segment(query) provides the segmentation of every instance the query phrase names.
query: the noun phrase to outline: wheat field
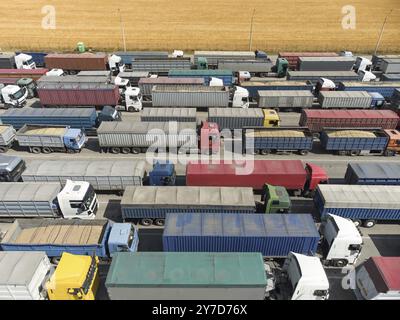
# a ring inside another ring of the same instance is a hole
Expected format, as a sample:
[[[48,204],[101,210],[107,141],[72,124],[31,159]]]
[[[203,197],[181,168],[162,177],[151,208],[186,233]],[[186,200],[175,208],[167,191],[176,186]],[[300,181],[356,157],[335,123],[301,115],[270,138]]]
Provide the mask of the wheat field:
[[[336,0],[327,1],[315,0],[288,0],[284,1],[260,0],[129,0],[122,1],[107,0],[56,0],[52,1],[34,0],[1,0],[0,5],[0,47],[1,51],[16,50],[74,50],[77,42],[83,41],[87,47],[97,50],[123,50],[122,31],[118,11],[120,7],[128,50],[166,50],[179,49],[190,51],[198,49],[211,50],[239,50],[258,49],[273,52],[284,50],[348,50],[366,53],[373,51],[383,22],[390,10],[394,9],[388,18],[379,52],[391,53],[400,51],[400,0],[354,0],[350,1]],[[56,29],[42,29],[42,6],[53,5],[56,13]],[[342,29],[342,6],[351,5],[356,9],[356,20],[355,29]],[[254,9],[252,47],[249,44],[251,20]]]

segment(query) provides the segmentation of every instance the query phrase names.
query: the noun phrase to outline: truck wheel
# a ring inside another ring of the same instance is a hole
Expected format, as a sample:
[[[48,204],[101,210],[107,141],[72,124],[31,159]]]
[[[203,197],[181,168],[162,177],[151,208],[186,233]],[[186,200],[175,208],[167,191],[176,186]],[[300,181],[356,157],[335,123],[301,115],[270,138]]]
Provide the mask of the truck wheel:
[[[130,112],[134,112],[137,110],[133,107],[128,107],[127,111]]]
[[[120,152],[120,148],[114,147],[112,148],[111,149],[111,153],[115,154],[119,154]]]
[[[394,151],[390,150],[385,150],[384,155],[385,156],[395,156],[396,154]]]
[[[51,148],[47,147],[44,147],[43,146],[42,151],[44,154],[48,154],[52,152]]]
[[[268,149],[261,149],[260,152],[261,155],[267,155],[271,153],[272,152]]]
[[[59,257],[53,257],[52,256],[51,261],[53,264],[58,265],[60,261],[61,258]]]
[[[338,151],[338,155],[341,156],[345,156],[346,155],[346,151],[340,150],[342,151]]]
[[[308,150],[300,150],[299,153],[300,155],[304,155],[303,156],[308,154],[309,153]]]
[[[153,220],[149,218],[144,218],[142,219],[141,219],[140,223],[142,224],[140,225],[147,226],[151,226],[153,222]]]
[[[359,156],[361,152],[358,150],[351,150],[350,152],[350,156]]]
[[[320,133],[314,133],[312,134],[314,139],[320,139]]]
[[[368,228],[372,228],[376,223],[376,221],[372,219],[367,220],[363,221],[363,227]]]
[[[121,150],[122,154],[129,154],[130,152],[130,148],[122,148],[122,152]]]
[[[335,261],[334,262],[334,266],[341,268],[342,268],[347,265],[348,261],[347,263],[347,260],[343,259],[339,259]]]
[[[362,223],[360,219],[353,219],[353,222],[356,227],[362,226],[361,225]]]
[[[164,226],[165,222],[165,220],[163,219],[156,219],[154,222],[155,225],[158,226]]]
[[[132,148],[132,153],[135,154],[140,154],[140,150],[141,152],[140,148]]]
[[[0,153],[4,153],[8,151],[8,148],[6,147],[0,147]]]
[[[30,147],[30,152],[35,154],[39,154],[41,151],[40,147],[32,147],[31,149]]]

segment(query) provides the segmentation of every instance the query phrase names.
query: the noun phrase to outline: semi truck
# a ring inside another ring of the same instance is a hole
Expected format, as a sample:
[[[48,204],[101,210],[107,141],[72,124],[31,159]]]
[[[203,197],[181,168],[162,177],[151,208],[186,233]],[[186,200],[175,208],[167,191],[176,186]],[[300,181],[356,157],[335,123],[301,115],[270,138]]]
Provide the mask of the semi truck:
[[[333,128],[335,129],[325,128],[321,134],[320,139],[322,148],[327,151],[336,153],[339,155],[348,155],[352,156],[365,155],[378,155],[393,156],[400,152],[400,148],[399,144],[400,138],[400,132],[396,130],[371,129],[357,128]]]
[[[9,53],[11,54],[4,53],[0,53],[0,68],[3,69],[36,69],[36,65],[32,58],[32,56],[22,53],[16,55],[15,53]]]
[[[232,70],[171,70],[167,73],[169,78],[201,78],[205,80],[205,85],[209,85],[210,81],[214,78],[221,79],[224,86],[232,86],[233,82],[233,74]]]
[[[21,177],[22,173],[26,168],[26,164],[25,161],[21,158],[17,156],[8,156],[0,155],[0,182],[16,182],[21,181]]]
[[[128,69],[132,67],[132,61],[136,60],[137,59],[164,59],[169,57],[167,56],[169,56],[167,51],[118,51],[113,54],[122,58],[122,63],[126,65]]]
[[[28,78],[20,78],[22,79],[14,78],[0,78],[0,87],[4,87],[8,85],[15,85],[20,87],[21,89],[24,88],[26,89],[28,94],[26,98],[33,98],[37,96],[37,89],[36,84],[32,79]]]
[[[306,90],[261,90],[257,92],[256,100],[259,108],[272,108],[278,111],[286,111],[301,110],[307,108],[311,108],[313,104],[314,96],[310,91]]]
[[[356,297],[361,300],[400,300],[400,283],[399,279],[400,269],[400,257],[384,256],[374,256],[376,257],[371,257],[357,267],[355,272],[356,278],[356,286],[354,290]]]
[[[0,153],[4,153],[6,152],[12,147],[16,137],[16,132],[14,128],[10,125],[0,125]]]
[[[41,68],[45,67],[45,62],[44,58],[47,54],[48,53],[40,52],[28,52],[26,51],[22,52],[18,52],[17,50],[16,55],[17,55],[22,53],[27,55],[31,56],[33,61],[35,64],[37,68]]]
[[[221,161],[218,163],[213,163],[207,164],[203,163],[189,162],[186,168],[186,185],[191,186],[251,187],[255,190],[263,190],[266,183],[275,186],[282,186],[296,195],[303,195],[308,196],[312,195],[315,190],[317,185],[327,183],[328,177],[324,169],[308,162],[304,165],[301,160],[255,160],[250,162],[245,161],[238,163],[233,163]]]
[[[123,71],[125,72],[121,72],[116,76],[119,78],[123,79],[128,80],[131,85],[132,86],[137,87],[139,86],[139,82],[142,78],[146,78],[157,77],[149,72],[143,71]]]
[[[67,180],[63,189],[59,183],[14,182],[0,183],[0,201],[1,205],[0,210],[0,217],[9,219],[22,218],[53,218],[76,219],[94,219],[98,208],[98,203],[96,195],[93,188],[88,182]]]
[[[32,70],[24,69],[0,69],[0,77],[3,78],[15,78],[19,79],[24,78],[29,78],[35,81],[37,80],[46,74],[49,70],[45,68],[40,68],[36,69],[30,69]]]
[[[138,81],[138,85],[143,95],[147,100],[151,100],[153,86],[157,86],[159,88],[165,86],[175,85],[184,87],[194,85],[204,85],[205,83],[204,78],[180,78],[158,77],[154,77],[152,78],[142,78]]]
[[[27,107],[20,109],[11,109],[0,115],[0,119],[3,124],[12,125],[14,129],[18,130],[25,125],[30,125],[34,124],[39,125],[57,125],[68,126],[77,129],[83,129],[87,135],[96,135],[98,126],[100,125],[102,121],[121,121],[121,114],[113,108],[109,106],[104,106],[101,112],[96,112],[96,108],[33,108]]]
[[[343,56],[335,57],[305,57],[303,56],[298,58],[298,70],[301,71],[350,71],[355,63],[355,57],[341,57]]]
[[[384,59],[400,59],[400,55],[380,55],[374,54],[372,57],[372,70],[377,71],[382,71],[381,66]]]
[[[20,147],[28,147],[29,152],[37,154],[42,152],[46,154],[54,152],[59,152],[76,153],[80,152],[86,143],[86,134],[80,129],[73,129],[68,126],[60,126],[52,125],[54,126],[34,125],[25,125],[16,132],[16,139]]]
[[[196,109],[192,108],[158,108],[153,107],[149,108],[142,110],[140,118],[142,122],[167,122],[171,121],[184,122],[196,122],[197,118],[196,117]],[[239,109],[242,110],[249,110],[247,109]],[[228,110],[233,110],[232,108]]]
[[[344,179],[346,184],[367,185],[400,185],[400,164],[396,163],[386,162],[352,162],[348,164]]]
[[[376,92],[358,91],[320,91],[318,97],[318,101],[322,109],[328,108],[343,109],[358,109],[381,108],[385,103],[385,98],[380,94]]]
[[[95,191],[118,192],[122,194],[127,185],[142,185],[145,174],[145,169],[146,163],[142,160],[95,160],[91,161],[83,160],[49,160],[45,161],[39,160],[34,160],[29,162],[26,170],[22,174],[22,180],[25,182],[58,182],[63,186],[67,180],[76,180],[89,182]]]
[[[131,64],[132,70],[137,72],[140,71],[150,72],[154,74],[161,75],[167,75],[170,70],[191,70],[192,65],[191,60],[188,56],[188,58],[167,58],[147,59],[149,58],[144,59],[140,59],[140,58],[132,60]]]
[[[339,55],[338,53],[332,52],[279,52],[278,55],[279,58],[283,58],[287,60],[289,62],[289,66],[291,70],[297,70],[298,68],[299,58],[302,57],[338,57]]]
[[[315,84],[321,78],[326,78],[331,80],[335,82],[340,81],[359,81],[359,75],[353,71],[288,71],[287,76],[287,80],[296,81],[310,81]]]
[[[7,85],[5,86],[1,85],[0,88],[1,93],[0,100],[0,105],[4,108],[6,109],[11,108],[19,108],[23,107],[26,103],[28,95],[28,91],[25,87],[21,87],[17,85]]]
[[[55,220],[43,219],[25,220],[17,219],[11,226],[4,237],[0,242],[0,247],[2,251],[44,251],[53,262],[57,263],[64,252],[80,255],[96,256],[97,258],[108,260],[111,256],[117,252],[136,252],[139,240],[138,239],[137,231],[131,224],[123,223],[115,223],[105,220]]]
[[[258,91],[263,91],[270,90],[274,91],[279,90],[286,90],[284,91],[291,90],[306,90],[311,92],[313,89],[313,84],[309,81],[278,81],[260,82],[246,81],[240,83],[240,86],[248,90],[249,96],[252,100],[256,99],[258,95]]]
[[[245,72],[247,77],[244,77],[248,79],[253,76],[268,77],[276,77],[281,78],[286,76],[288,68],[289,63],[286,59],[278,58],[274,64],[271,59],[267,58],[261,58],[263,59],[247,60],[223,60],[218,62],[218,69],[224,69],[231,70],[241,78],[240,72]]]
[[[396,88],[400,88],[400,82],[393,82],[385,81],[383,82],[339,82],[338,86],[338,90],[343,91],[360,91],[377,92],[381,94],[385,99],[389,101],[393,94]]]
[[[400,217],[399,201],[400,187],[391,185],[336,185],[331,184],[327,185],[318,185],[314,200],[315,205],[322,219],[329,213],[352,219],[356,225],[362,225],[367,228],[373,227],[377,221],[383,220],[392,221],[398,221]]]
[[[203,187],[181,186],[171,186],[167,187],[161,186],[128,186],[125,190],[121,203],[122,220],[132,220],[137,221],[141,224],[147,226],[154,224],[160,226],[164,225],[164,220],[167,213],[172,212],[178,212],[182,213],[191,212],[209,212],[254,213],[256,209],[252,190],[251,188],[229,187]]]

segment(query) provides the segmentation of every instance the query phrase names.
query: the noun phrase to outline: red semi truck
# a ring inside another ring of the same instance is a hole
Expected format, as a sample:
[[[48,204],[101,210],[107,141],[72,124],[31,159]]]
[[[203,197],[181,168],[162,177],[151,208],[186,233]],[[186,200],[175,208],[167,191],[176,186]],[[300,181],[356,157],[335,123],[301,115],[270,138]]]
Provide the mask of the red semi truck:
[[[327,183],[328,179],[326,171],[320,167],[310,163],[303,164],[301,160],[255,160],[253,161],[244,161],[239,164],[223,161],[216,163],[209,163],[205,164],[196,162],[189,162],[186,168],[186,185],[191,186],[222,186],[251,187],[256,190],[262,190],[266,183],[271,185],[282,186],[296,195],[312,196],[318,184]]]

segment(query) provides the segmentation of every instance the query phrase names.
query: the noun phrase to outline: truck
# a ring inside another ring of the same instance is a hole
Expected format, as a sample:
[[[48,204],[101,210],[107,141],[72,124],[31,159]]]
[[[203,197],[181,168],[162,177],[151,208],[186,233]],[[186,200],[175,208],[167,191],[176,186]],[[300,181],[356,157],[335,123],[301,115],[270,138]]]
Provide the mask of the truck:
[[[4,153],[6,152],[12,147],[16,137],[16,132],[12,125],[0,125],[0,153]]]
[[[142,110],[140,118],[142,122],[168,122],[172,121],[181,122],[196,122],[197,118],[196,117],[196,109],[192,108],[158,108],[153,107],[149,108]],[[242,110],[248,110],[246,109],[239,109]],[[233,110],[232,108],[228,110]]]
[[[353,71],[287,71],[287,80],[294,81],[310,81],[315,84],[320,78],[327,78],[335,82],[340,81],[359,81],[359,75]]]
[[[281,78],[286,76],[289,63],[286,59],[278,58],[274,64],[271,59],[267,58],[262,59],[246,60],[226,60],[218,61],[218,69],[223,69],[232,70],[235,74],[239,75],[239,79],[243,77],[240,76],[241,71],[246,73],[246,78],[251,78],[252,76],[269,77],[276,77]]]
[[[300,127],[308,127],[315,135],[319,137],[319,133],[322,132],[323,128],[344,128],[348,127],[361,128],[371,128],[394,129],[398,126],[399,120],[399,116],[394,112],[390,110],[316,110],[304,109],[302,112],[299,123]]]
[[[151,171],[150,171],[148,175],[149,185],[154,186],[174,186],[176,183],[176,173],[174,164],[168,161],[164,162],[156,161],[153,163],[153,167]]]
[[[96,135],[98,127],[102,121],[121,121],[121,114],[113,108],[109,106],[105,106],[100,112],[96,112],[96,108],[33,108],[27,107],[20,109],[10,109],[0,115],[0,119],[3,124],[12,125],[14,129],[18,130],[25,125],[30,125],[34,124],[39,125],[58,125],[69,126],[76,129],[83,129],[87,135]]]
[[[321,91],[318,95],[318,102],[322,109],[328,108],[343,109],[360,109],[381,108],[385,103],[385,98],[380,94],[376,92],[358,91]]]
[[[122,63],[126,65],[127,69],[132,67],[132,61],[138,59],[161,59],[168,58],[168,52],[166,51],[118,51],[113,54],[122,58]]]
[[[21,158],[17,156],[8,156],[0,155],[0,182],[17,182],[22,180],[21,178],[22,172],[26,169],[26,165],[25,161]]]
[[[196,186],[247,187],[253,188],[255,190],[264,190],[266,183],[271,185],[284,187],[295,195],[312,196],[317,186],[328,182],[328,177],[326,172],[323,168],[307,162],[305,166],[301,160],[254,160],[252,161],[242,161],[239,163],[234,163],[226,161],[220,161],[217,163],[207,163],[189,162],[186,168],[186,186]]]
[[[52,266],[45,252],[32,252],[28,250],[27,251],[15,252],[0,252],[0,269],[2,270],[0,278],[0,300],[44,300],[47,296],[47,292],[45,288],[46,281],[54,271],[54,266]]]
[[[37,69],[30,69],[32,70],[24,69],[0,69],[0,77],[3,78],[15,78],[19,79],[24,78],[29,78],[35,81],[46,74],[49,70],[45,68],[39,68]]]
[[[400,82],[393,82],[385,81],[383,82],[339,82],[338,86],[338,90],[343,91],[360,91],[377,92],[381,94],[385,99],[389,101],[392,96],[395,89],[400,87]]]
[[[374,54],[372,57],[372,70],[377,71],[382,71],[381,67],[384,59],[400,59],[400,55],[380,55]]]
[[[356,277],[355,282],[356,286],[354,290],[356,297],[361,300],[400,300],[400,283],[399,279],[400,269],[400,257],[386,256],[375,256],[368,259],[357,267],[355,273]]]
[[[21,89],[24,88],[27,90],[27,98],[33,98],[37,96],[37,90],[36,83],[32,80],[34,79],[26,78],[20,78],[22,79],[14,78],[0,78],[0,87],[4,87],[8,85],[15,85],[20,87]]]
[[[340,57],[299,57],[298,62],[298,70],[301,71],[348,71],[352,70],[352,68],[355,62],[355,57],[344,57],[338,56]]]
[[[72,254],[92,256],[93,255],[101,259],[108,260],[114,254],[118,252],[134,252],[137,250],[138,242],[137,230],[131,224],[123,223],[115,223],[102,219],[88,220],[55,220],[43,219],[25,220],[17,219],[11,226],[4,237],[0,242],[0,248],[4,251],[44,251],[47,255],[54,263],[58,263],[63,253],[66,252]]]
[[[299,58],[302,57],[338,57],[339,55],[338,53],[332,52],[279,52],[278,55],[279,58],[283,58],[287,60],[289,62],[289,66],[291,70],[295,70],[298,69]]]
[[[272,108],[277,111],[286,111],[301,110],[307,108],[311,108],[313,104],[314,96],[310,91],[306,90],[261,90],[257,92],[256,100],[259,108]]]
[[[187,212],[209,212],[254,213],[256,209],[252,189],[243,187],[204,187],[182,186],[128,186],[125,190],[121,203],[122,220],[133,220],[145,226],[153,224],[163,227],[166,214],[170,212],[186,213]]]
[[[67,180],[76,180],[89,182],[95,191],[114,192],[119,192],[121,196],[127,185],[142,185],[146,173],[145,170],[146,163],[142,160],[94,160],[90,161],[84,160],[33,160],[28,163],[27,169],[22,174],[22,180],[25,182],[57,182],[64,186]]]
[[[88,182],[67,180],[63,189],[59,183],[14,182],[10,182],[0,183],[0,217],[9,219],[22,218],[53,218],[76,219],[94,219],[98,208],[98,201],[93,188]]]
[[[367,185],[400,185],[400,164],[396,163],[386,162],[352,162],[348,164],[344,179],[346,184]]]
[[[28,147],[29,152],[37,154],[40,153],[48,154],[54,152],[59,152],[76,153],[80,152],[86,143],[86,134],[80,129],[73,129],[68,126],[60,126],[52,125],[54,126],[34,125],[25,125],[16,132],[16,139],[20,147]]]
[[[237,129],[241,129],[248,126],[263,127],[279,127],[280,123],[280,118],[278,114],[275,110],[256,108],[209,108],[207,121],[218,124],[221,131],[225,129],[232,130]]]
[[[175,70],[173,69],[168,72],[168,78],[203,78],[205,82],[205,85],[209,85],[212,78],[217,78],[222,80],[224,86],[232,86],[233,82],[233,74],[232,70]]]
[[[144,98],[151,101],[152,93],[152,89],[155,85],[159,88],[172,85],[180,86],[184,87],[194,85],[204,85],[205,83],[204,78],[179,78],[159,77],[154,78],[142,78],[138,81],[138,85],[141,91]]]
[[[284,127],[276,128],[254,127],[249,126],[242,129],[242,134],[241,145],[243,154],[256,154],[267,155],[271,153],[286,152],[296,152],[302,155],[307,155],[309,151],[311,151],[313,147],[313,134],[308,128],[302,127]]]
[[[394,59],[384,58],[386,59],[383,59],[380,65],[380,69],[385,73],[383,74],[393,74],[400,73],[400,58]]]
[[[227,60],[254,60],[259,57],[258,52],[250,51],[195,51],[193,56],[194,58],[194,63],[199,69],[202,64],[207,66],[207,68],[214,69],[218,68],[218,63]],[[265,59],[265,54],[261,56]]]
[[[249,108],[248,95],[248,91],[240,87],[234,87],[233,89],[223,86],[213,86],[193,85],[181,86],[177,85],[161,86],[161,88],[157,85],[152,88],[152,107],[192,107],[199,108],[220,107]]]
[[[325,128],[322,132],[320,138],[321,145],[324,150],[335,153],[339,155],[348,155],[352,156],[367,155],[378,155],[393,156],[400,152],[400,147],[398,142],[400,139],[400,132],[392,129],[390,130],[362,128]]]
[[[136,59],[132,60],[131,64],[132,66],[132,70],[137,72],[142,71],[150,72],[154,74],[163,75],[167,75],[170,70],[191,70],[192,65],[190,58],[177,58],[149,59]]]
[[[36,69],[36,65],[32,58],[32,56],[25,54],[21,53],[16,55],[15,53],[8,54],[6,53],[0,53],[0,68],[3,69]]]
[[[19,108],[23,107],[26,103],[28,95],[28,91],[25,87],[21,87],[17,85],[8,85],[4,86],[2,85],[0,86],[1,94],[0,99],[0,103],[5,109],[12,108]]]
[[[315,205],[322,219],[329,213],[352,219],[357,226],[362,225],[367,228],[373,227],[377,221],[383,220],[392,221],[398,221],[400,218],[399,200],[400,186],[390,185],[338,185],[331,184],[327,185],[318,185],[314,200]]]
[[[31,57],[37,68],[41,68],[45,67],[45,59],[44,59],[47,54],[48,53],[40,52],[29,52],[23,51],[25,52],[18,52],[17,50],[16,55],[22,54],[20,53],[25,54]]]
[[[178,300],[264,300],[267,281],[263,260],[260,253],[225,253],[163,252],[138,252],[134,253],[117,253],[113,257],[105,284],[110,300],[126,300],[169,299]],[[225,275],[220,277],[215,275]]]
[[[240,86],[248,90],[250,99],[255,100],[258,95],[258,91],[263,91],[270,90],[274,91],[279,90],[297,90],[295,91],[302,90],[306,90],[311,92],[313,89],[313,84],[309,81],[278,81],[260,82],[246,81],[240,83]]]

